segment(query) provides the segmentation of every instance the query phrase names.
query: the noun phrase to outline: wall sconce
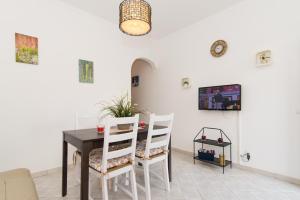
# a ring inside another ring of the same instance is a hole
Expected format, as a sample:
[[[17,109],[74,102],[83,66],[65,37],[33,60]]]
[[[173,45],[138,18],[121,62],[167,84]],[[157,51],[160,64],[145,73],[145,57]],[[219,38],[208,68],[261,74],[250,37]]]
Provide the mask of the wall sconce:
[[[182,81],[182,87],[185,89],[191,88],[191,86],[190,79],[188,78],[183,78]]]
[[[272,55],[271,50],[268,50],[264,51],[257,53],[256,58],[256,64],[259,68],[259,66],[264,66],[271,65],[272,63]]]

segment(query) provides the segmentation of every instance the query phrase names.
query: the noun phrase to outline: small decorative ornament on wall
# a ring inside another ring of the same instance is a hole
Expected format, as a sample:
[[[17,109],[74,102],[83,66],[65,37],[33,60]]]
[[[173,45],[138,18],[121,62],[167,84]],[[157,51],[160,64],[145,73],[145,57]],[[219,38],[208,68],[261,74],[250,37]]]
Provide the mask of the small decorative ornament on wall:
[[[188,78],[183,78],[182,81],[182,88],[186,89],[191,88],[191,86],[190,79]]]
[[[38,65],[38,38],[26,35],[21,34],[19,33],[15,33],[15,40],[16,58],[16,62],[30,64]]]
[[[140,82],[139,76],[133,76],[132,79],[132,87],[138,87]]]
[[[79,82],[84,83],[94,83],[94,78],[93,63],[92,61],[88,61],[79,59]]]
[[[271,50],[264,50],[266,51],[259,52],[257,53],[256,58],[256,64],[258,67],[263,66],[267,66],[272,64],[272,54]]]
[[[212,56],[216,57],[220,57],[224,55],[227,51],[228,46],[227,45],[226,41],[222,40],[218,40],[216,41],[212,44],[211,49],[210,51]]]

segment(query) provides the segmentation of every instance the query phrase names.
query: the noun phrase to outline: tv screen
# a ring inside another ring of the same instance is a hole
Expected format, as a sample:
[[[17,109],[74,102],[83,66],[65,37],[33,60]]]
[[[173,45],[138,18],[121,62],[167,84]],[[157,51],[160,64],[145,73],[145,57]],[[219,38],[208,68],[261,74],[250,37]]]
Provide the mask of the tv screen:
[[[199,110],[214,110],[235,111],[240,111],[241,109],[241,85],[237,84],[233,84],[235,85],[227,85],[219,86],[205,87],[199,88],[199,95],[198,104]]]

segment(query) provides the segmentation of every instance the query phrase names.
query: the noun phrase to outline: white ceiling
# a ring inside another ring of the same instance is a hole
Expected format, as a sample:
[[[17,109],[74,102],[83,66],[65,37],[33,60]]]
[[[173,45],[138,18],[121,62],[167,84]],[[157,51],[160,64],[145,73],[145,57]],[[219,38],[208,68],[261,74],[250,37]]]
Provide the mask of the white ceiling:
[[[194,23],[204,18],[220,11],[232,5],[243,0],[146,0],[150,4],[152,8],[152,25],[153,29],[149,36],[156,38],[160,38],[165,36],[175,31],[185,27]],[[61,0],[86,11],[94,15],[98,16],[107,20],[113,23],[118,24],[119,16],[119,5],[123,0]]]

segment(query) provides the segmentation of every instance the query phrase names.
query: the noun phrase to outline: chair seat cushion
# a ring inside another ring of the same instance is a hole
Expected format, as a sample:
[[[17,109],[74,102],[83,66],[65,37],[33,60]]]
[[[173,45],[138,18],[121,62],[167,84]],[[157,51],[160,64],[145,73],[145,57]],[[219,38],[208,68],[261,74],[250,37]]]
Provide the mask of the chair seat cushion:
[[[100,172],[101,172],[102,162],[103,150],[101,147],[100,149],[96,149],[91,152],[89,158],[89,163],[90,167]],[[125,165],[131,162],[131,155],[125,155],[127,156],[118,157],[120,158],[109,159],[107,163],[107,169],[109,169],[120,166]],[[121,149],[128,147],[128,144],[123,144],[125,145],[116,145],[109,147],[110,151],[113,151]]]
[[[146,144],[146,140],[144,140],[142,141],[137,143],[136,154],[137,157],[141,158],[145,158],[145,152]],[[149,155],[150,157],[160,154],[164,152],[164,149],[161,147],[157,148],[154,148],[150,150],[150,155]]]

